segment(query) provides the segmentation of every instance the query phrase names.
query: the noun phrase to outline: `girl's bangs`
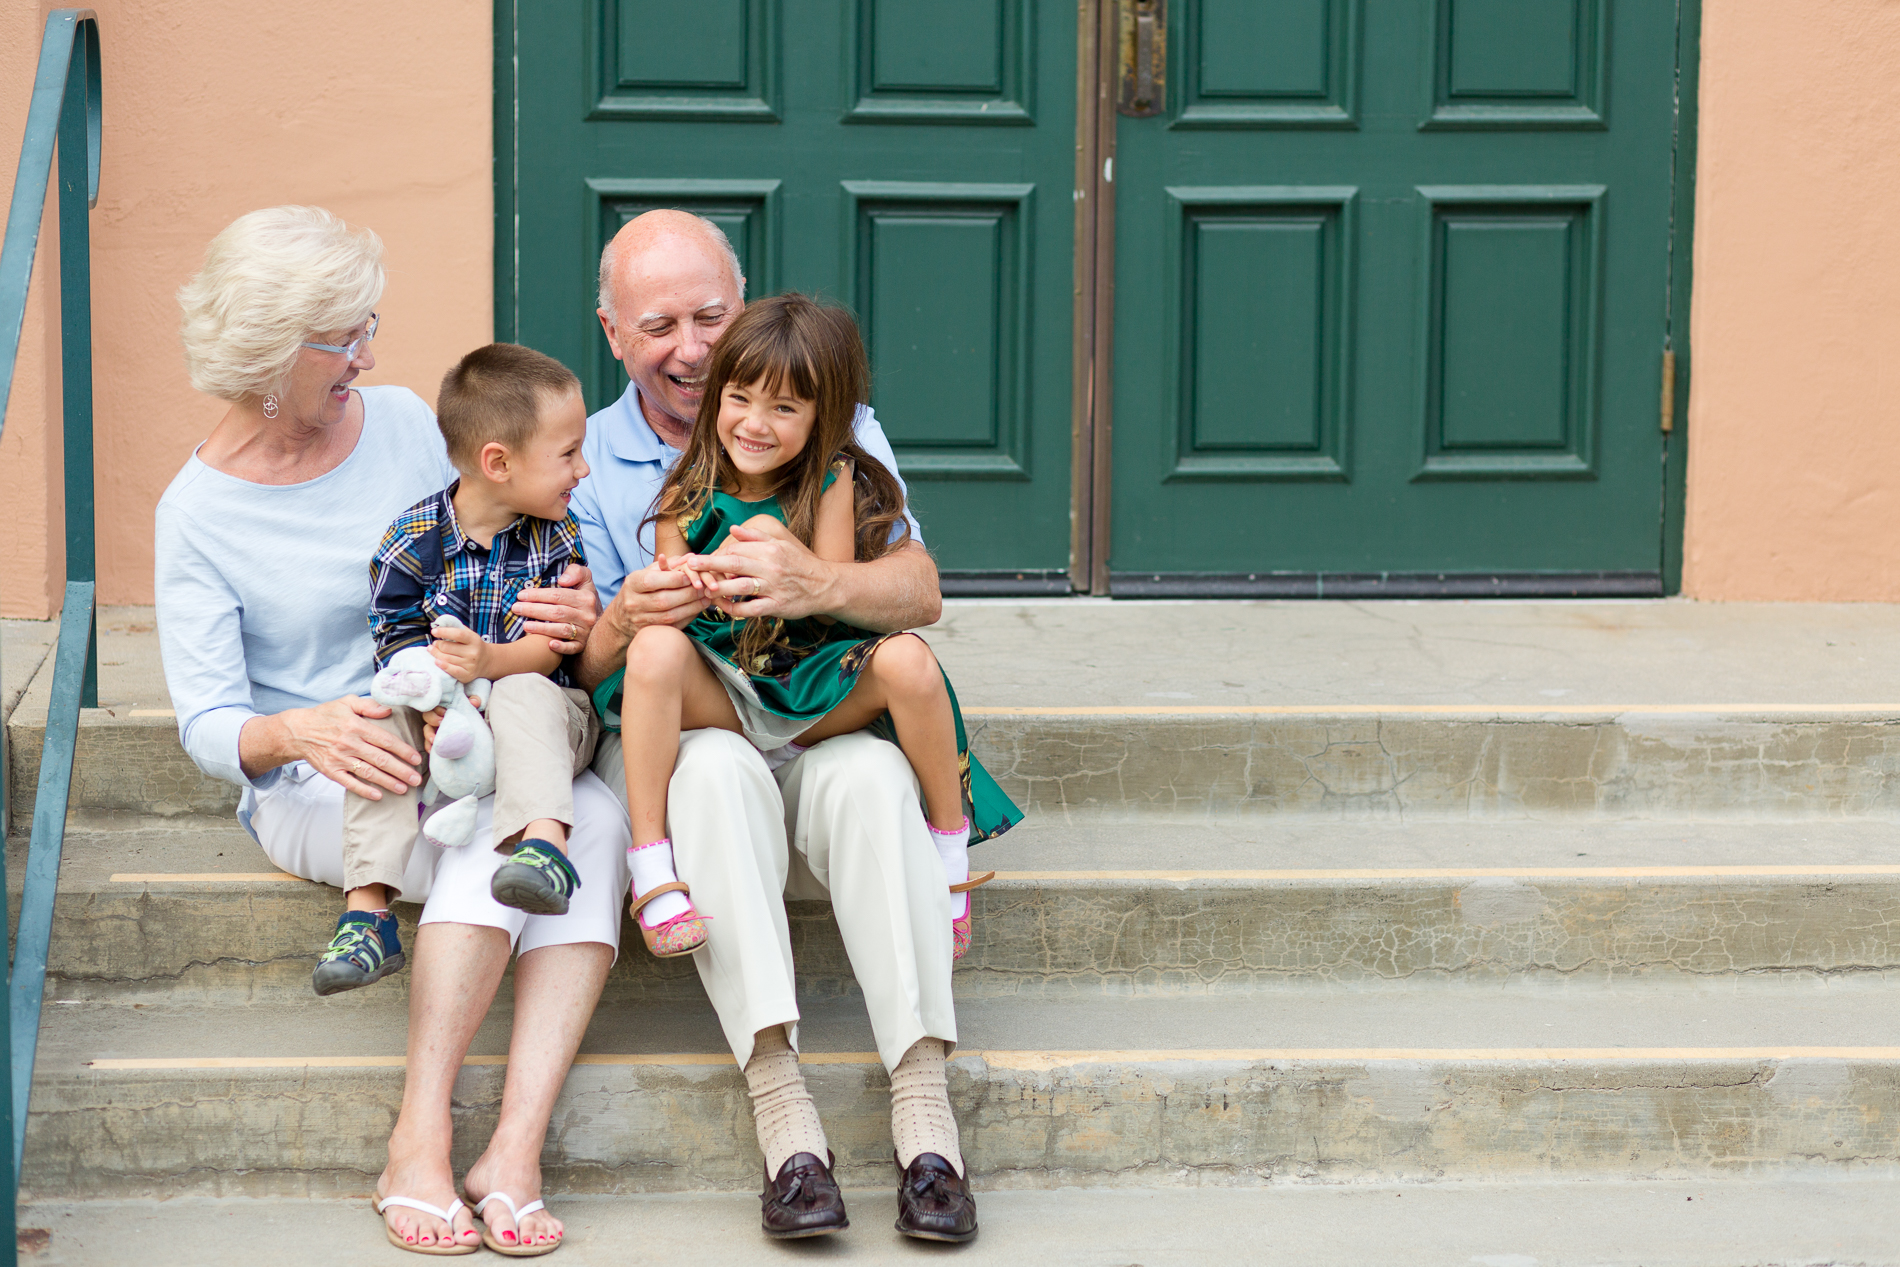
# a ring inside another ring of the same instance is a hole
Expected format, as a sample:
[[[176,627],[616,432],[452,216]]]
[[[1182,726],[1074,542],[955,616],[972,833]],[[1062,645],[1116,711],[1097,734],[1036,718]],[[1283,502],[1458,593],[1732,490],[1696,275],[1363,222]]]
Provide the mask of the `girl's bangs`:
[[[721,389],[727,384],[749,385],[763,382],[766,391],[776,394],[788,393],[803,401],[817,401],[818,395],[812,348],[805,346],[790,323],[774,323],[773,327],[761,331],[759,337],[747,340],[737,350]]]

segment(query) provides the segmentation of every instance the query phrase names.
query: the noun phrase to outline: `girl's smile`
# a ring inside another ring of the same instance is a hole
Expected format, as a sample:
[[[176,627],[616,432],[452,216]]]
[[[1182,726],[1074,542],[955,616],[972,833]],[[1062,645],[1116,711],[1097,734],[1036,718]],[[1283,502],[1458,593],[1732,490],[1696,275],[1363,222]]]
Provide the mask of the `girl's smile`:
[[[770,385],[763,380],[748,384],[728,383],[721,396],[717,427],[718,440],[739,476],[737,495],[748,497],[768,493],[776,482],[771,477],[802,452],[810,437],[816,418],[816,403],[793,396],[784,382]]]

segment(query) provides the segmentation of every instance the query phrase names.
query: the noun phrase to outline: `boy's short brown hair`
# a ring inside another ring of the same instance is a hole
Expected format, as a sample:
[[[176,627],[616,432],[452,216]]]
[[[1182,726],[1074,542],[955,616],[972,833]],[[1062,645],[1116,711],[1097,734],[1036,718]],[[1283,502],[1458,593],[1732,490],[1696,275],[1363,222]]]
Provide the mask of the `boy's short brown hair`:
[[[492,441],[518,451],[534,436],[540,409],[545,402],[581,390],[578,377],[558,360],[524,346],[507,343],[492,343],[466,354],[443,378],[435,411],[452,462],[465,473],[478,469],[481,449]]]

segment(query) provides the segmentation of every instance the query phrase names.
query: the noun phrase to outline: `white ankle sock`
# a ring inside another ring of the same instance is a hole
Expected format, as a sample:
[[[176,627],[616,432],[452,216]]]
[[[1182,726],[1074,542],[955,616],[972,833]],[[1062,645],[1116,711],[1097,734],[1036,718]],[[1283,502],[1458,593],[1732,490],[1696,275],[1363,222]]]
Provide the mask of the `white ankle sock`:
[[[824,1162],[827,1157],[827,1142],[816,1110],[799,1068],[797,1057],[787,1041],[783,1025],[760,1031],[755,1037],[753,1053],[743,1070],[753,1107],[755,1126],[769,1177],[776,1175],[787,1159],[798,1152],[809,1152]]]
[[[921,1153],[935,1153],[945,1158],[961,1176],[964,1172],[956,1122],[947,1094],[946,1045],[942,1039],[924,1038],[912,1044],[891,1074],[891,1119],[893,1140],[899,1163],[906,1167]]]
[[[662,839],[648,844],[629,847],[628,858],[632,873],[632,889],[636,898],[660,885],[676,881],[677,877],[674,867],[671,839]],[[687,912],[691,905],[680,892],[669,892],[658,897],[641,909],[638,917],[650,927]]]
[[[970,821],[966,815],[961,828],[947,833],[926,822],[946,876],[946,885],[954,885],[965,882],[969,877],[969,866],[967,852],[970,833]],[[969,894],[952,894],[952,919],[961,918],[967,913]]]

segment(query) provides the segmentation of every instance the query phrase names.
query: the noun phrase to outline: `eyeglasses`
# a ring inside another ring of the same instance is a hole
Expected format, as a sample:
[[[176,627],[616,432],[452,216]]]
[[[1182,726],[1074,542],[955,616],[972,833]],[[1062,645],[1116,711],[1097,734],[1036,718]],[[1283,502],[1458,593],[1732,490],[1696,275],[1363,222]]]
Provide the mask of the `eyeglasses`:
[[[349,359],[354,360],[363,344],[373,340],[376,334],[379,322],[379,315],[372,312],[364,334],[346,345],[336,345],[307,341],[301,344],[302,347],[333,353],[345,354]]]

